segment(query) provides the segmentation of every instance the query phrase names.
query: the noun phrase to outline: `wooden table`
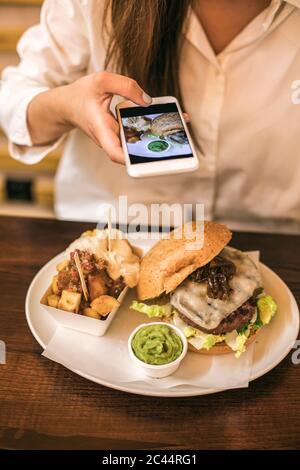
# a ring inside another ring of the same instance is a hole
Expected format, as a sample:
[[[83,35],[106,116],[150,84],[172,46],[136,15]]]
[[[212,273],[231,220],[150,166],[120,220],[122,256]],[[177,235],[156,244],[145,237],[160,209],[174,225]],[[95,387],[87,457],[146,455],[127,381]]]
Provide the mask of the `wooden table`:
[[[5,341],[7,348],[7,365],[0,365],[0,447],[14,449],[183,449],[187,448],[210,449],[253,449],[300,448],[300,367],[291,363],[291,353],[271,372],[251,383],[248,389],[233,390],[207,396],[177,399],[145,397],[123,393],[90,382],[41,356],[41,348],[31,334],[26,322],[24,310],[25,295],[33,276],[48,260],[61,251],[90,224],[31,219],[0,217],[0,340]],[[260,249],[263,261],[283,278],[300,302],[300,236],[262,234],[234,233],[233,245],[242,249]]]

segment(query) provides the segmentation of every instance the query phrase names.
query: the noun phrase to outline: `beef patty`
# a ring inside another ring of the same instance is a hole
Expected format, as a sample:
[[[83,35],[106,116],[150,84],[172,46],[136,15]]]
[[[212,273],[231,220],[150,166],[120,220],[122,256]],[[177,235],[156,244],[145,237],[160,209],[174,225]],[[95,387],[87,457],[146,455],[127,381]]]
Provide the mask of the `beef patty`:
[[[244,304],[221,321],[219,325],[216,328],[209,330],[201,327],[186,317],[186,316],[179,312],[178,311],[179,315],[185,323],[208,334],[220,335],[228,333],[236,329],[240,328],[250,321],[253,316],[255,312],[256,299],[253,296],[244,303]]]

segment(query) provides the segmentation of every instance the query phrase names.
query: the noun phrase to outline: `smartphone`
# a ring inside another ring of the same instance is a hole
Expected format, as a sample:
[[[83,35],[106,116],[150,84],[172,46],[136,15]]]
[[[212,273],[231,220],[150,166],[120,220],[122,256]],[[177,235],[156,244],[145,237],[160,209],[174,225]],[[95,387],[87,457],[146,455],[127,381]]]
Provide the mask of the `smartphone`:
[[[186,124],[184,120],[180,106],[176,98],[171,96],[153,98],[151,105],[144,107],[136,105],[129,101],[120,102],[116,107],[116,112],[120,128],[121,141],[125,156],[127,171],[130,176],[135,178],[195,171],[199,165],[198,159]]]

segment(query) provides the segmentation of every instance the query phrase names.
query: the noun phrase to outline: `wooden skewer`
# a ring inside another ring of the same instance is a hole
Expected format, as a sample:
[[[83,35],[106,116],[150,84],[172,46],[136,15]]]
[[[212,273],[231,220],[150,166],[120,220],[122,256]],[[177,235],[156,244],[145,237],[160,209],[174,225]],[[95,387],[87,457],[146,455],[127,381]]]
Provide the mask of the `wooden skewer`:
[[[111,234],[112,228],[111,211],[111,206],[108,211],[108,251],[111,252]]]
[[[89,300],[89,296],[88,291],[84,277],[80,261],[79,257],[78,252],[75,252],[74,257],[75,262],[79,275],[82,288],[85,299],[87,301]]]

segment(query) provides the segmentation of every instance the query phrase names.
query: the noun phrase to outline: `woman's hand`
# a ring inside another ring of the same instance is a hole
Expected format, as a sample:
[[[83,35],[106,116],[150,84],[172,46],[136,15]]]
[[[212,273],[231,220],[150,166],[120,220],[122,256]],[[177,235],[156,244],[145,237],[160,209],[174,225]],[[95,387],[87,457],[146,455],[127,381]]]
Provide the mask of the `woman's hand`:
[[[72,106],[67,106],[66,112],[69,122],[82,130],[98,145],[104,149],[104,150],[114,162],[120,163],[124,163],[124,156],[119,137],[119,124],[109,109],[113,95],[116,94],[130,100],[136,104],[142,106],[150,105],[152,100],[142,89],[135,80],[119,75],[106,72],[100,72],[85,77],[77,81],[70,85],[68,91],[70,98],[73,102]]]
[[[136,81],[127,77],[107,72],[100,72],[83,77],[69,85],[56,88],[37,95],[31,102],[28,108],[28,123],[33,145],[44,145],[56,139],[73,128],[79,128],[84,132],[100,147],[107,153],[112,160],[118,163],[124,163],[124,156],[119,137],[119,126],[117,121],[110,110],[111,101],[114,94],[122,96],[141,106],[148,106],[152,100],[141,88]]]

